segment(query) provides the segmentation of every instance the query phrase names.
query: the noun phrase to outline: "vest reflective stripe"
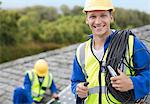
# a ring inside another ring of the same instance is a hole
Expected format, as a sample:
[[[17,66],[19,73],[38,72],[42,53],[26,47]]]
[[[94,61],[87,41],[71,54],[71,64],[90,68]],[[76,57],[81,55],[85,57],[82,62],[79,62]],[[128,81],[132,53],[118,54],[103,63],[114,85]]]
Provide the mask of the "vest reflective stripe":
[[[85,49],[86,43],[82,43],[82,45],[81,43],[78,49],[77,50],[77,54],[79,50],[80,56],[78,53],[79,57],[78,55],[77,58],[80,58],[76,60],[80,60],[79,63],[82,69],[82,71],[84,74],[86,80],[88,78],[87,74],[85,70]]]
[[[95,86],[97,87],[90,88],[88,93],[89,95],[92,94],[96,94],[97,93],[98,95],[99,91],[99,86]],[[101,86],[101,88],[102,94],[106,94],[106,88],[108,87],[104,86]]]
[[[34,81],[34,73],[32,71],[32,79],[30,79],[31,83],[32,85]],[[29,77],[31,78],[30,75]],[[32,81],[31,82],[31,80],[32,80]]]
[[[44,95],[46,90],[43,90],[42,87],[49,88],[50,88],[52,81],[52,74],[47,74],[43,80],[43,84],[42,82],[41,87],[39,83],[38,77],[34,71],[33,69],[32,71],[30,71],[28,72],[30,81],[31,81],[32,85],[31,89],[32,87],[32,96],[34,101],[36,101],[40,102],[42,99]]]
[[[102,94],[102,102],[103,104],[108,103],[106,99],[105,91],[104,90],[106,89],[105,78],[105,72],[104,68],[100,69],[100,65],[98,60],[96,59],[91,50],[92,50],[91,47],[92,42],[91,42],[92,40],[90,39],[84,43],[87,44],[83,47],[85,48],[85,52],[81,51],[81,47],[80,45],[78,49],[77,47],[77,54],[76,52],[77,59],[82,69],[83,69],[82,66],[83,65],[86,72],[88,76],[87,81],[90,82],[88,86],[89,88],[89,96],[87,97],[86,104],[98,104],[98,93],[96,92],[99,92],[99,88],[98,77],[99,70],[101,70],[101,84],[102,92],[105,92],[103,93]],[[129,51],[126,51],[127,54],[125,55],[128,56],[129,54],[129,58],[126,60],[128,60],[128,62],[131,57],[133,53],[133,48],[134,36],[130,35],[129,37],[128,44],[130,44],[129,47]],[[127,73],[128,75],[128,71],[130,76],[130,70],[126,67],[125,66],[126,65],[122,65],[122,67],[124,67],[126,75]],[[111,100],[117,103],[121,103],[119,102],[109,93],[109,98],[110,96]],[[105,62],[106,58],[108,52],[107,51],[109,50],[106,50],[105,54],[103,59],[104,59]],[[84,61],[83,59],[81,63],[81,60],[82,58],[80,58],[81,56],[80,57],[81,53],[83,58],[83,54],[84,52]],[[133,65],[133,63],[132,60],[130,61],[132,64],[130,65]],[[85,65],[81,64],[84,63]],[[95,102],[92,101],[94,100]]]
[[[42,95],[44,94],[40,95],[36,93],[32,92],[32,96],[35,97],[43,97],[45,95]]]

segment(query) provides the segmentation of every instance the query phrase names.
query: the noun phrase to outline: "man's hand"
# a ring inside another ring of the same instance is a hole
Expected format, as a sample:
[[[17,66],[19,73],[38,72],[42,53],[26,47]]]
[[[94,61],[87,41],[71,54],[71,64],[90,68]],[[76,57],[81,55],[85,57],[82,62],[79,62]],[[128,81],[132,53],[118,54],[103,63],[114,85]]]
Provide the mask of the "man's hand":
[[[121,91],[122,92],[123,92],[133,89],[133,84],[131,79],[122,72],[119,70],[118,69],[118,73],[121,75],[113,77],[110,78],[112,86],[113,87],[117,90]]]
[[[56,99],[60,98],[59,97],[57,93],[53,93],[52,96],[52,98]]]
[[[76,92],[80,98],[84,98],[88,96],[88,87],[83,85],[85,84],[83,83],[79,83],[76,88]]]

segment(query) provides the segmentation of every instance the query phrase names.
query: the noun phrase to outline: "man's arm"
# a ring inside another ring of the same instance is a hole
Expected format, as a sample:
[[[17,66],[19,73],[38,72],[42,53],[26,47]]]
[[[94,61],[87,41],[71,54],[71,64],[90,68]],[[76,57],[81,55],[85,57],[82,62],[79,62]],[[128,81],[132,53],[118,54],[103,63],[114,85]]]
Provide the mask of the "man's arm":
[[[76,94],[76,90],[77,84],[82,83],[80,82],[85,82],[86,81],[84,75],[80,66],[77,60],[76,56],[75,56],[73,64],[73,69],[71,79],[71,88],[73,93]]]
[[[143,68],[138,70],[136,70],[137,75],[136,76],[132,76],[130,77],[133,83],[134,88],[135,98],[136,100],[141,98],[148,94],[150,91],[150,53],[147,52],[146,50],[147,50],[145,46],[135,37],[134,42],[134,53],[133,60],[135,69],[136,68]]]
[[[24,86],[25,90],[27,93],[28,94],[27,98],[32,102],[33,98],[32,100],[31,91],[31,85],[32,87],[31,82],[29,78],[29,76],[30,75],[26,74],[24,80]]]
[[[56,93],[57,91],[57,90],[54,80],[52,80],[52,83],[50,87],[51,93]]]
[[[52,85],[51,83],[50,89],[52,94],[52,98],[59,98],[57,92],[57,90],[54,80],[52,80]]]

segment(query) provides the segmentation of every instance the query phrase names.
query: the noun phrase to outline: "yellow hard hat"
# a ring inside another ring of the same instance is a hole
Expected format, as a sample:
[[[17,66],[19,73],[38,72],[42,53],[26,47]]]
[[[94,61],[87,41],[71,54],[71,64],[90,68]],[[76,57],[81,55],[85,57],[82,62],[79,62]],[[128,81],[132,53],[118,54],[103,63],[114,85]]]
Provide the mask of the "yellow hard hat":
[[[48,75],[48,64],[45,60],[41,59],[37,61],[34,66],[34,69],[38,76],[42,77],[46,75],[47,73]]]
[[[115,10],[112,3],[112,0],[86,0],[83,11],[84,13],[88,11],[101,10],[112,10],[113,13]]]

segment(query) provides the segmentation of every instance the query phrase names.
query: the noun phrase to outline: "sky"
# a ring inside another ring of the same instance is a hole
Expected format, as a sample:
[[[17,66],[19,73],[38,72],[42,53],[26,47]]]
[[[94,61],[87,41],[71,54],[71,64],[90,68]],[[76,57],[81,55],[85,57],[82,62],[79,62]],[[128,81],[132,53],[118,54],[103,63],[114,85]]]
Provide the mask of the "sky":
[[[25,7],[37,5],[50,6],[60,7],[60,5],[65,4],[69,6],[69,7],[73,7],[75,5],[84,6],[84,4],[85,0],[0,0],[3,3],[0,6],[1,8],[8,9],[19,8],[23,8]],[[127,9],[134,9],[146,12],[150,14],[150,0],[113,0],[113,3],[115,7],[121,7]]]

